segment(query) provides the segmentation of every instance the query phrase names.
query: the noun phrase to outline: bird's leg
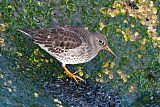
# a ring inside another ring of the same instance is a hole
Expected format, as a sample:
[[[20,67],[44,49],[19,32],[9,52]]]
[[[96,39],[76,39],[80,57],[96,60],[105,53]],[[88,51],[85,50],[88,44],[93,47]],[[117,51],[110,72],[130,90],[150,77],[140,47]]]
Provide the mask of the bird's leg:
[[[63,67],[66,74],[68,76],[72,78],[74,78],[74,79],[78,84],[78,80],[85,81],[83,79],[71,73],[70,72],[66,67],[67,66],[61,66]]]

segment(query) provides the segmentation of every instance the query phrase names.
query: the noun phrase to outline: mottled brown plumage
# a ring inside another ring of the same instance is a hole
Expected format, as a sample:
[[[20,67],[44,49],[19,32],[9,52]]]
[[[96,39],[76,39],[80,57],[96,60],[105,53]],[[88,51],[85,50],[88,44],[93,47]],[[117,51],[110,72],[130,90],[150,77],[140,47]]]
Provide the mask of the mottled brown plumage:
[[[40,47],[46,51],[51,55],[61,62],[63,67],[65,70],[66,74],[70,77],[74,78],[77,82],[77,79],[82,80],[84,80],[77,76],[76,76],[69,72],[67,68],[66,69],[66,64],[76,64],[88,62],[96,56],[100,50],[106,50],[110,52],[115,56],[115,55],[110,49],[108,46],[105,36],[100,33],[96,32],[97,33],[91,33],[83,27],[70,27],[62,26],[64,27],[60,27],[48,29],[26,29],[18,30],[28,35],[33,39],[34,43],[38,44]]]

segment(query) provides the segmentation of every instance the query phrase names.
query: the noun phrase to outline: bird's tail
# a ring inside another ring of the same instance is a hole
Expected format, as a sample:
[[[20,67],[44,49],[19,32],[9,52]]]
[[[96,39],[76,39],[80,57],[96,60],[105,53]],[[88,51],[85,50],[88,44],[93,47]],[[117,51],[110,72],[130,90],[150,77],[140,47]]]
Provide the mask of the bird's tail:
[[[32,38],[33,38],[34,32],[32,30],[28,29],[18,29],[19,32],[20,30],[20,32],[25,34],[26,35],[27,35]]]

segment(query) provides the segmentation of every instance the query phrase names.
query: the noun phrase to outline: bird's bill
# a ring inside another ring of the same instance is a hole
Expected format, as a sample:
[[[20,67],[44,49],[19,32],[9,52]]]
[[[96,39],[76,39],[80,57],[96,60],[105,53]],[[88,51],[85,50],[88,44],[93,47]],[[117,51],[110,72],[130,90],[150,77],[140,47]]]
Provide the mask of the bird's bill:
[[[106,46],[104,50],[108,51],[109,52],[117,59],[118,59],[118,58],[111,49],[107,46]]]

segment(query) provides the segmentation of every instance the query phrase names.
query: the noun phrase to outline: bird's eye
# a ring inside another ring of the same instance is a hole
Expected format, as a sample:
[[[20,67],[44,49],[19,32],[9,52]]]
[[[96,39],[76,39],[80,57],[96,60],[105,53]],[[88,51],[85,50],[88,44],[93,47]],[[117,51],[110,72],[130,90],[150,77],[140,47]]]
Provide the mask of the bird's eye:
[[[105,43],[104,42],[103,40],[99,40],[99,44],[101,45]]]

